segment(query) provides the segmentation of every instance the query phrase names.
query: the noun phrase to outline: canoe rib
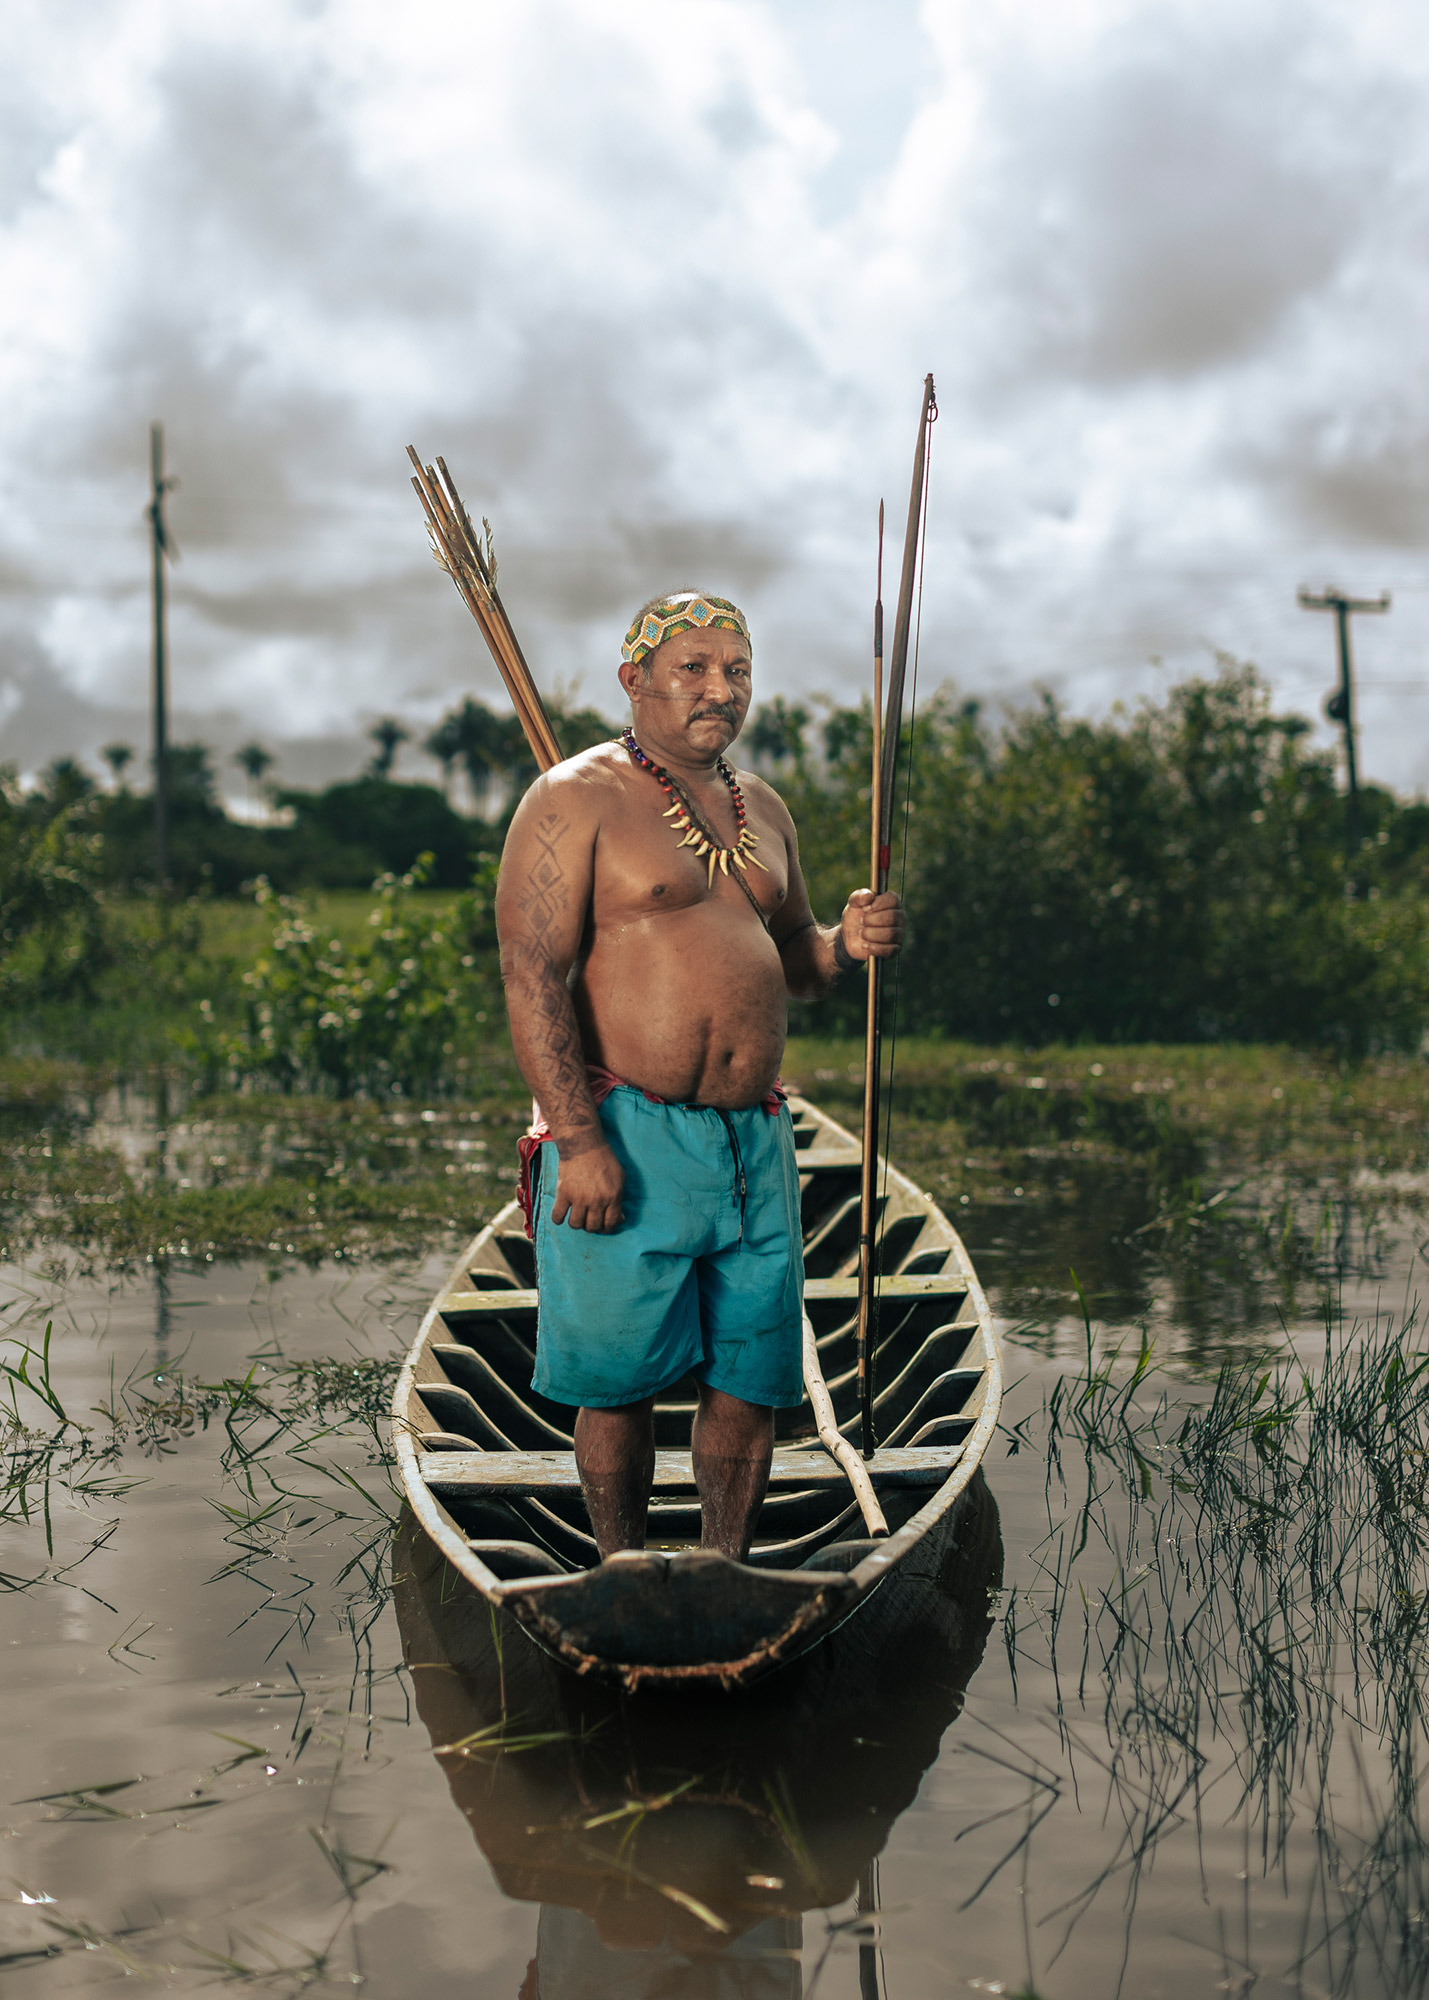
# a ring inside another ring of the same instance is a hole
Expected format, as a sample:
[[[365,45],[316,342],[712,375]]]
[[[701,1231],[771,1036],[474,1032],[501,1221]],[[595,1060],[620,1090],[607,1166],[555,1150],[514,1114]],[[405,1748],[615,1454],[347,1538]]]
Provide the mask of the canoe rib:
[[[393,1403],[393,1439],[403,1489],[417,1522],[454,1571],[570,1666],[636,1687],[645,1682],[735,1687],[793,1657],[849,1615],[949,1510],[974,1476],[997,1422],[1002,1386],[1001,1358],[991,1314],[967,1252],[944,1214],[904,1174],[886,1167],[880,1232],[883,1314],[879,1355],[885,1446],[872,1461],[870,1490],[892,1527],[884,1539],[844,1540],[862,1531],[844,1470],[820,1449],[815,1408],[782,1414],[774,1478],[749,1566],[687,1545],[697,1518],[688,1451],[662,1451],[650,1533],[675,1534],[675,1543],[595,1563],[562,1411],[524,1387],[536,1302],[531,1255],[512,1203],[470,1243],[426,1313],[400,1375]],[[825,1372],[835,1424],[858,1437],[851,1370],[843,1366],[856,1299],[853,1253],[836,1256],[846,1174],[858,1163],[858,1142],[813,1105],[792,1100],[806,1242],[823,1246],[807,1284],[808,1336]],[[656,1419],[668,1443],[686,1438],[694,1386],[686,1382],[658,1401]],[[424,1393],[477,1429],[480,1446],[426,1406]],[[540,1448],[515,1451],[506,1433],[511,1429]]]

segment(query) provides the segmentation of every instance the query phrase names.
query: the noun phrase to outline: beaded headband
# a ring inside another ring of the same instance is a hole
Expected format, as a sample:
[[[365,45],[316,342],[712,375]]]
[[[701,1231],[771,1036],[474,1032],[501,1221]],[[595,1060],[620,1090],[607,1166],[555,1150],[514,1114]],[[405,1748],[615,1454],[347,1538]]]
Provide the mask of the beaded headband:
[[[694,592],[679,592],[665,598],[637,617],[627,632],[622,648],[622,660],[635,665],[673,634],[717,627],[739,632],[750,646],[748,626],[742,613],[730,600]]]

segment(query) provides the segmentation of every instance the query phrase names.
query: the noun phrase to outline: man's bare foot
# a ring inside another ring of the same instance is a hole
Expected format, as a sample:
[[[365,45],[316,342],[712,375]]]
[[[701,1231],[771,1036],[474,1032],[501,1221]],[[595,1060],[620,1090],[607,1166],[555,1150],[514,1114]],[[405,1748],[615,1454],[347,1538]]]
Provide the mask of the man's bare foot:
[[[749,1403],[701,1384],[692,1435],[693,1470],[702,1505],[702,1546],[742,1561],[748,1554],[759,1510],[767,1488],[773,1445],[773,1409]]]
[[[579,1409],[574,1432],[575,1459],[601,1559],[621,1550],[644,1549],[648,1507],[654,1473],[653,1402],[648,1400],[617,1408]]]

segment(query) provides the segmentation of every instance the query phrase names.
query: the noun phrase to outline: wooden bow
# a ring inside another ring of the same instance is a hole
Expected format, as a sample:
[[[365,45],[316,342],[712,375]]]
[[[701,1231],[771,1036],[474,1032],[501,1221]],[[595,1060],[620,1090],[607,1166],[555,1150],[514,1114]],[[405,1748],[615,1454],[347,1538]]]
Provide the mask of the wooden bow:
[[[879,514],[878,588],[875,609],[870,888],[877,895],[888,887],[895,787],[903,714],[905,680],[925,491],[929,429],[938,412],[932,374],[927,375],[923,385],[885,711],[883,706],[882,503]],[[883,961],[871,957],[867,963],[867,1002],[858,1284],[857,1371],[860,1412],[860,1443],[864,1458],[871,1458],[876,1446],[874,1423],[874,1365],[877,1341],[876,1253],[878,1144],[882,1029]]]

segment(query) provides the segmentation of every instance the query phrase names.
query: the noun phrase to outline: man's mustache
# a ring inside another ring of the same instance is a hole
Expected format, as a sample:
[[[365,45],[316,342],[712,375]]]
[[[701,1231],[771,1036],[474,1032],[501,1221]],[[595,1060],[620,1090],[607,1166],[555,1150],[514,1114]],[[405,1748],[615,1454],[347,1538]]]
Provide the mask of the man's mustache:
[[[679,704],[692,699],[697,705],[691,709],[687,717],[690,722],[717,717],[727,722],[730,727],[738,729],[739,725],[738,705],[734,702],[714,703],[707,701],[702,697],[679,693],[658,693],[651,688],[642,695],[643,700],[664,700]]]

